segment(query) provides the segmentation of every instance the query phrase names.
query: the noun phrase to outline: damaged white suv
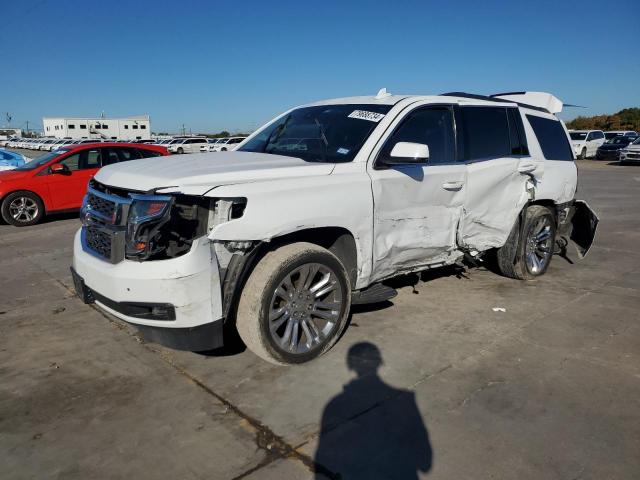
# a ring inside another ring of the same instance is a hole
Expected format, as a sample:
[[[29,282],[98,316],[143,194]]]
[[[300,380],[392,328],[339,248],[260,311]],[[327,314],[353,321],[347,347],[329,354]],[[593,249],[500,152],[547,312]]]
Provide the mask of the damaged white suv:
[[[329,100],[289,110],[246,139],[236,151],[119,163],[101,169],[91,183],[81,214],[83,225],[76,235],[72,270],[76,289],[85,302],[92,303],[139,328],[147,339],[178,349],[206,350],[222,346],[226,336],[236,330],[248,347],[259,356],[274,363],[293,364],[308,361],[328,350],[346,327],[351,304],[377,302],[395,296],[395,291],[380,282],[396,275],[452,264],[466,258],[480,261],[485,254],[494,254],[502,274],[517,279],[531,279],[545,273],[553,256],[572,238],[582,257],[592,244],[598,219],[584,202],[575,200],[577,172],[567,131],[555,115],[563,106],[553,95],[537,92],[504,94],[488,97],[459,93],[430,96],[389,95],[383,90],[376,96]]]

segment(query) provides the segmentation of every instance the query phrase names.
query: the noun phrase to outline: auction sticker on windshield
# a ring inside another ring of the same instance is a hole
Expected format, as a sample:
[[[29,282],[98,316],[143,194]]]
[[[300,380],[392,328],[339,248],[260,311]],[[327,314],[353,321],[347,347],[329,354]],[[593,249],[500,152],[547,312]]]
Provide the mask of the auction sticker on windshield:
[[[350,118],[354,118],[366,120],[378,123],[386,115],[379,113],[361,110],[355,110],[347,116]]]

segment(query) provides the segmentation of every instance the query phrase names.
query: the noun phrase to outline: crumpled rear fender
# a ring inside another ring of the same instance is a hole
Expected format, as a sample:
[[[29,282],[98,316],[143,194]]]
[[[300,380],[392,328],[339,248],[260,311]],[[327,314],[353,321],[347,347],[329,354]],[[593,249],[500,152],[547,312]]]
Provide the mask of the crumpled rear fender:
[[[559,228],[558,234],[561,236],[571,240],[575,246],[580,259],[586,257],[594,242],[599,220],[598,216],[589,206],[584,200],[575,200],[570,208],[566,221]]]

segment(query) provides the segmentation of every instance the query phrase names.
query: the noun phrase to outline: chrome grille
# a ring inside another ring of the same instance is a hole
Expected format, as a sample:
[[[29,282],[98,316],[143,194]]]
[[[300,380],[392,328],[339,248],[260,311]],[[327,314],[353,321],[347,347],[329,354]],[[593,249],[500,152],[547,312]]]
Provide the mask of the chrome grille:
[[[83,223],[82,234],[82,244],[84,250],[98,257],[113,263],[117,263],[124,259],[126,228],[126,223],[129,207],[132,201],[131,197],[123,197],[102,192],[90,186],[81,212],[81,218]]]
[[[112,240],[111,235],[98,227],[92,226],[85,226],[85,238],[86,246],[99,255],[108,259],[111,259],[111,252]]]
[[[114,215],[116,211],[116,205],[115,203],[93,193],[88,193],[87,204],[88,208],[93,212],[91,213],[96,213],[104,219],[113,221]]]

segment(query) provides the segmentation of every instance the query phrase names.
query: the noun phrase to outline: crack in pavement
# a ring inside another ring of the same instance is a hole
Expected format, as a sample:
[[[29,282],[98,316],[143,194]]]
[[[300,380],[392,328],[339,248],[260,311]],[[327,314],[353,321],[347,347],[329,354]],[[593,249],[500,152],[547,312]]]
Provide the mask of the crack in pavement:
[[[123,331],[134,339],[149,351],[157,355],[174,370],[221,403],[230,411],[247,422],[255,431],[256,437],[255,441],[258,448],[266,452],[266,458],[256,465],[231,480],[239,480],[279,459],[292,458],[301,462],[313,473],[321,473],[331,480],[340,478],[340,476],[332,472],[327,468],[319,464],[306,454],[302,453],[274,432],[270,428],[237,407],[230,401],[213,390],[202,381],[174,362],[165,352],[146,343],[119,320],[114,319],[93,304],[89,304],[88,307],[98,313],[117,329]],[[42,269],[41,270],[69,292],[75,295],[74,291],[60,280]]]

